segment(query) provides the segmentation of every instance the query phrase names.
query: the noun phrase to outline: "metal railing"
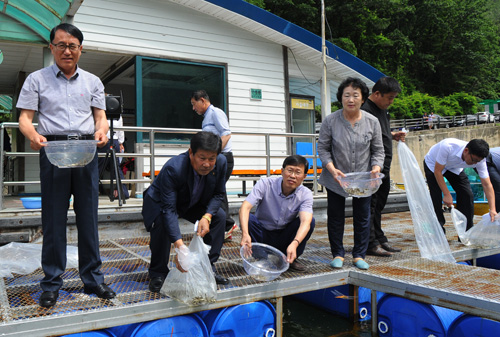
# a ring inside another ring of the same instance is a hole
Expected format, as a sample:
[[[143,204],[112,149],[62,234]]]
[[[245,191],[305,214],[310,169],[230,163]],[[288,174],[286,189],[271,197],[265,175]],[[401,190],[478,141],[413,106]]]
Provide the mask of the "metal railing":
[[[435,116],[432,122],[432,129],[457,127],[490,123],[496,123],[495,116],[491,115],[485,120],[484,120],[477,115],[463,115],[459,116]],[[404,128],[409,131],[427,130],[431,129],[428,117],[422,117],[419,118],[392,120],[391,119],[390,126],[392,130],[400,130]]]
[[[122,179],[122,184],[151,184],[155,178],[155,163],[158,158],[167,158],[172,157],[178,154],[164,154],[155,152],[155,142],[158,134],[194,134],[202,130],[196,129],[160,128],[144,127],[114,127],[114,131],[122,131],[148,134],[149,139],[141,144],[149,144],[149,153],[139,153],[133,152],[117,153],[115,157],[142,158],[145,160],[149,160],[150,176],[139,179],[137,177],[143,174],[137,170],[137,164],[135,169],[136,175],[136,179]],[[271,138],[285,138],[289,139],[298,138],[303,138],[310,139],[312,144],[316,144],[318,136],[317,134],[281,133],[251,132],[232,132],[232,137],[234,141],[240,136],[248,136],[264,138],[264,149],[262,154],[243,154],[233,153],[235,158],[240,158],[265,159],[265,165],[266,175],[270,176],[272,172],[271,167],[271,161],[278,158],[283,159],[291,154],[285,154],[273,155]],[[19,123],[8,122],[0,124],[0,164],[1,168],[0,179],[1,190],[0,197],[0,209],[4,209],[4,187],[32,185],[40,184],[40,180],[32,181],[17,181],[5,178],[14,178],[10,173],[6,175],[5,162],[11,162],[20,158],[39,156],[39,152],[30,152],[4,151],[4,129],[19,129]],[[316,146],[312,146],[312,155],[303,155],[304,157],[313,159],[313,193],[318,194],[317,174],[318,168],[316,163],[318,159]],[[109,184],[110,180],[100,179],[101,183],[105,184]],[[104,157],[107,153],[98,153],[99,157]],[[283,146],[281,142],[279,152]],[[38,125],[34,123],[35,128]]]

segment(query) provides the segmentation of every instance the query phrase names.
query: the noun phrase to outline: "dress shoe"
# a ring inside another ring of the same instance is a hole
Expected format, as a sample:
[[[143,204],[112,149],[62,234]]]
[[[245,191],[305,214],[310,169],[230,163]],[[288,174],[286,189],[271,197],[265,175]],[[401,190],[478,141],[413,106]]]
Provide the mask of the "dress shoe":
[[[382,243],[381,246],[383,249],[389,252],[401,252],[402,250],[402,249],[390,246],[387,242],[386,243]]]
[[[393,254],[385,250],[380,246],[382,245],[378,245],[373,248],[367,250],[366,254],[369,255],[374,256],[385,257],[389,257]]]
[[[43,291],[39,299],[39,305],[43,307],[50,307],[56,304],[58,297],[58,291]]]
[[[229,283],[229,279],[226,278],[216,273],[214,273],[215,279],[217,284],[226,285]]]
[[[306,271],[306,267],[296,259],[290,264],[289,269],[292,271],[300,272],[304,272]]]
[[[150,291],[155,293],[159,293],[163,285],[165,278],[163,277],[154,277],[150,279],[149,285],[149,289]]]
[[[93,287],[84,285],[84,292],[87,294],[94,294],[98,297],[104,299],[111,299],[115,297],[116,295],[114,291],[108,286],[103,283]]]

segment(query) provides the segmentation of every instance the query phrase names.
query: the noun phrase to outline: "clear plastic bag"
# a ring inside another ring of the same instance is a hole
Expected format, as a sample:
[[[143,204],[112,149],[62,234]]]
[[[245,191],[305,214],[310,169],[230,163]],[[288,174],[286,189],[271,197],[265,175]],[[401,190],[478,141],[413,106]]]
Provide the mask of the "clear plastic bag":
[[[12,242],[4,246],[0,247],[0,277],[13,277],[13,273],[24,275],[29,274],[41,267],[41,254],[42,244],[36,244]],[[67,246],[67,268],[78,268],[78,251],[77,247],[71,246]]]
[[[445,262],[456,263],[445,235],[436,217],[430,195],[424,178],[415,157],[407,145],[400,141],[398,143],[398,153],[408,201],[413,222],[416,240],[422,257],[432,260]]]
[[[500,218],[496,217],[494,222],[492,222],[489,213],[484,215],[481,221],[470,229],[466,231],[467,219],[461,212],[454,208],[452,208],[451,213],[453,222],[456,230],[461,242],[465,245],[469,246],[473,246],[477,248],[492,248],[500,246]]]
[[[184,273],[175,268],[171,269],[160,291],[164,295],[174,298],[179,301],[193,306],[216,302],[217,288],[216,282],[208,256],[210,247],[204,243],[201,237],[195,234],[189,246],[191,263],[188,271]]]

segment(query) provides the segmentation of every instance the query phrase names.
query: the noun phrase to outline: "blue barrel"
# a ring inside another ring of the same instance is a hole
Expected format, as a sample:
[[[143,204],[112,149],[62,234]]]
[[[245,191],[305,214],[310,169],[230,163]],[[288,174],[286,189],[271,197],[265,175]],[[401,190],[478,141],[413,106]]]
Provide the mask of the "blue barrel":
[[[348,297],[349,295],[349,284],[340,286],[313,291],[294,295],[292,296],[311,305],[322,309],[328,312],[345,317],[350,317],[349,303],[350,301]],[[347,296],[342,298],[342,295]]]
[[[500,336],[500,322],[466,314],[462,314],[453,321],[449,328],[447,337],[468,337],[472,336],[477,337],[481,337]]]
[[[128,337],[133,336],[143,323],[142,322],[140,323],[135,323],[124,325],[108,328],[105,330],[113,337]]]
[[[492,269],[500,270],[500,254],[495,254],[497,255],[488,256],[476,259],[476,264],[478,267],[482,267]]]
[[[233,306],[221,309],[210,310],[209,312],[202,312],[203,319],[209,332],[208,336],[211,337],[233,336],[242,337],[267,336],[274,336],[276,327],[276,315],[275,308],[267,301],[256,302]]]
[[[378,326],[379,336],[389,337],[396,336],[423,336],[446,337],[448,328],[453,320],[462,313],[454,310],[443,308],[428,304],[421,303],[407,299],[391,295],[386,295],[381,300],[378,306]]]
[[[68,335],[60,336],[63,337],[112,337],[112,335],[108,334],[106,331],[102,330],[97,330],[95,331],[90,331],[78,333]]]
[[[362,287],[358,287],[358,301],[359,315],[360,321],[365,321],[371,319],[371,289],[366,288]],[[380,303],[380,301],[386,294],[377,290],[377,303]]]
[[[207,328],[201,318],[193,314],[189,315],[177,316],[143,323],[133,334],[125,337],[144,337],[167,336],[186,336],[209,337]]]

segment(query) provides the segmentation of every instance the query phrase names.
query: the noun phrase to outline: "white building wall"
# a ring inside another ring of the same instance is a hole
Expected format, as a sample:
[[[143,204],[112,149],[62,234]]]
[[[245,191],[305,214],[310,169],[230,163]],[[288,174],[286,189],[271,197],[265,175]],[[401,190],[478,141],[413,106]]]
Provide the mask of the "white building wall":
[[[225,22],[168,1],[138,0],[85,0],[74,18],[74,22],[84,33],[84,48],[133,55],[138,55],[203,62],[223,63],[227,64],[229,101],[228,105],[230,125],[233,132],[265,132],[282,133],[286,131],[285,101],[282,46],[268,41]],[[235,155],[262,155],[264,150],[264,137],[233,135],[233,151]],[[236,158],[235,169],[265,168],[265,160]],[[272,141],[272,155],[286,155],[286,138],[277,138]],[[263,98],[259,101],[250,99],[250,88],[262,89]],[[161,152],[179,154],[179,147],[167,147],[154,148],[157,153]],[[272,169],[279,169],[283,158],[272,162]],[[149,163],[146,159],[143,170],[149,172]],[[157,171],[164,163],[160,161],[155,164]]]

